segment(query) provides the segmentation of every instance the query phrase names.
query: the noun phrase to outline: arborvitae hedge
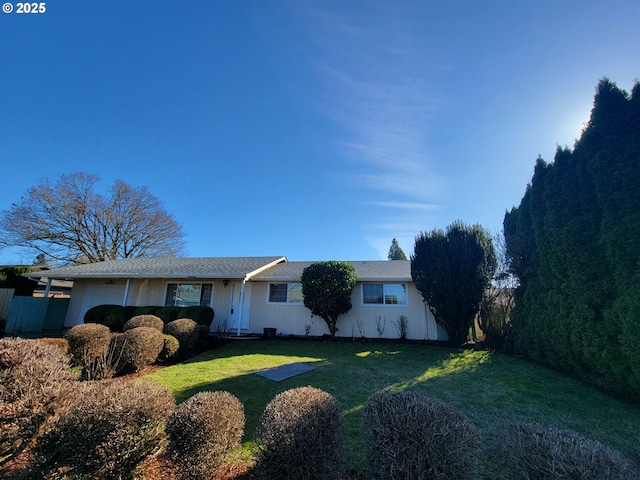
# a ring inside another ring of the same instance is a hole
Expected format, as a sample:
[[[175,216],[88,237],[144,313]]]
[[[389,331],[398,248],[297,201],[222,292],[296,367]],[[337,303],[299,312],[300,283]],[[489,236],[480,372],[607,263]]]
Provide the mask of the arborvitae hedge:
[[[515,349],[536,359],[566,370],[598,376],[621,390],[640,390],[640,351],[637,347],[640,336],[637,320],[640,316],[640,134],[640,83],[636,83],[630,95],[605,78],[598,85],[590,121],[573,149],[558,148],[552,165],[539,158],[532,179],[519,206],[506,214],[504,221],[505,238],[512,269],[519,279],[513,322]]]

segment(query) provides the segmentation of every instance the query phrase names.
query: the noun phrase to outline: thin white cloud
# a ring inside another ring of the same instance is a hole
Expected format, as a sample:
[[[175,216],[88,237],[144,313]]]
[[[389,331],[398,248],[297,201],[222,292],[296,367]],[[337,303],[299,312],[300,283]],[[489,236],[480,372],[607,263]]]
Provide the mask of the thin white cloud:
[[[343,131],[343,139],[335,142],[335,146],[352,164],[346,166],[340,176],[346,184],[372,190],[372,194],[390,194],[421,202],[441,198],[446,192],[446,182],[436,171],[436,166],[430,154],[428,144],[431,127],[444,107],[443,99],[434,86],[437,73],[434,69],[425,68],[428,57],[420,44],[419,32],[412,31],[411,19],[406,10],[396,8],[391,4],[384,7],[385,11],[362,16],[346,9],[340,13],[310,7],[307,17],[312,19],[314,54],[310,60],[319,77],[321,87],[318,93],[317,104]]]
[[[439,209],[440,205],[432,203],[406,202],[382,201],[373,201],[372,204],[384,207],[392,208],[396,209],[419,210],[427,210],[431,211]]]
[[[363,227],[369,234],[367,241],[378,251],[384,253],[393,237],[413,240],[418,231],[427,227],[425,214],[438,209],[447,194],[447,181],[438,171],[438,165],[430,153],[429,142],[432,129],[439,115],[446,107],[446,101],[435,86],[440,73],[430,55],[431,47],[421,44],[423,37],[409,10],[391,3],[378,4],[366,13],[337,4],[329,12],[307,2],[304,9],[305,20],[308,24],[310,62],[319,85],[313,104],[339,128],[341,138],[333,140],[338,156],[346,160],[339,171],[331,175],[333,179],[349,187],[358,189],[357,198],[382,210],[382,215],[363,215]]]

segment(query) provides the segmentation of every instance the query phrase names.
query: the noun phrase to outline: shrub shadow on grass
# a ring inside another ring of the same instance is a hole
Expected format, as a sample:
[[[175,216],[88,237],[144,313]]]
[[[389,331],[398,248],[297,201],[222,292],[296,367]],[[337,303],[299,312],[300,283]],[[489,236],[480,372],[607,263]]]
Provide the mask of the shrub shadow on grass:
[[[225,390],[237,396],[245,405],[246,422],[245,444],[250,440],[260,415],[269,401],[284,390],[310,385],[334,395],[341,406],[347,429],[346,447],[348,465],[362,471],[366,462],[361,434],[362,409],[372,394],[384,391],[422,391],[461,409],[481,431],[485,445],[496,441],[505,422],[532,421],[574,430],[627,453],[640,441],[640,434],[634,426],[640,423],[640,411],[559,374],[524,361],[485,351],[461,350],[429,345],[380,342],[355,343],[289,340],[269,341],[233,342],[183,363],[152,374],[150,378],[170,387],[178,403],[203,390]],[[277,383],[253,374],[258,370],[298,361],[317,367],[315,371]]]

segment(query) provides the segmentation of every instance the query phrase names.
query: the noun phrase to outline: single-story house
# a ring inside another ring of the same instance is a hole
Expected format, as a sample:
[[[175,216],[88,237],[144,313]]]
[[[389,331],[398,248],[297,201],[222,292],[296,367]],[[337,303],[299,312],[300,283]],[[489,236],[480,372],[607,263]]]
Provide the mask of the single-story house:
[[[47,281],[59,280],[74,281],[64,327],[71,327],[83,322],[85,313],[92,307],[100,304],[178,306],[204,305],[213,307],[215,314],[210,331],[263,334],[265,328],[276,328],[277,334],[303,336],[319,336],[330,333],[323,319],[315,316],[304,306],[300,281],[303,269],[314,262],[290,262],[283,256],[264,257],[147,258],[117,260],[46,270]],[[437,325],[433,316],[412,281],[409,261],[395,260],[391,261],[351,261],[357,272],[357,281],[352,294],[352,309],[339,317],[337,337],[398,338],[400,322],[406,321],[406,339],[446,340],[446,333]]]

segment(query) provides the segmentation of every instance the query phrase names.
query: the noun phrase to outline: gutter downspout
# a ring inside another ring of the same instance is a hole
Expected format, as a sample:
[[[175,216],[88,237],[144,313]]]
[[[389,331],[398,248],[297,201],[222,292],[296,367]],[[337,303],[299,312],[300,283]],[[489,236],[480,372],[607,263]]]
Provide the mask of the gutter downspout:
[[[239,337],[241,334],[241,330],[242,318],[244,301],[245,293],[245,287],[247,279],[247,277],[245,277],[244,279],[243,277],[241,288],[240,297],[239,302],[240,300],[238,319],[237,336]]]
[[[50,293],[52,283],[52,279],[50,278],[47,279],[47,284],[45,288],[43,296],[44,298],[48,298]]]

